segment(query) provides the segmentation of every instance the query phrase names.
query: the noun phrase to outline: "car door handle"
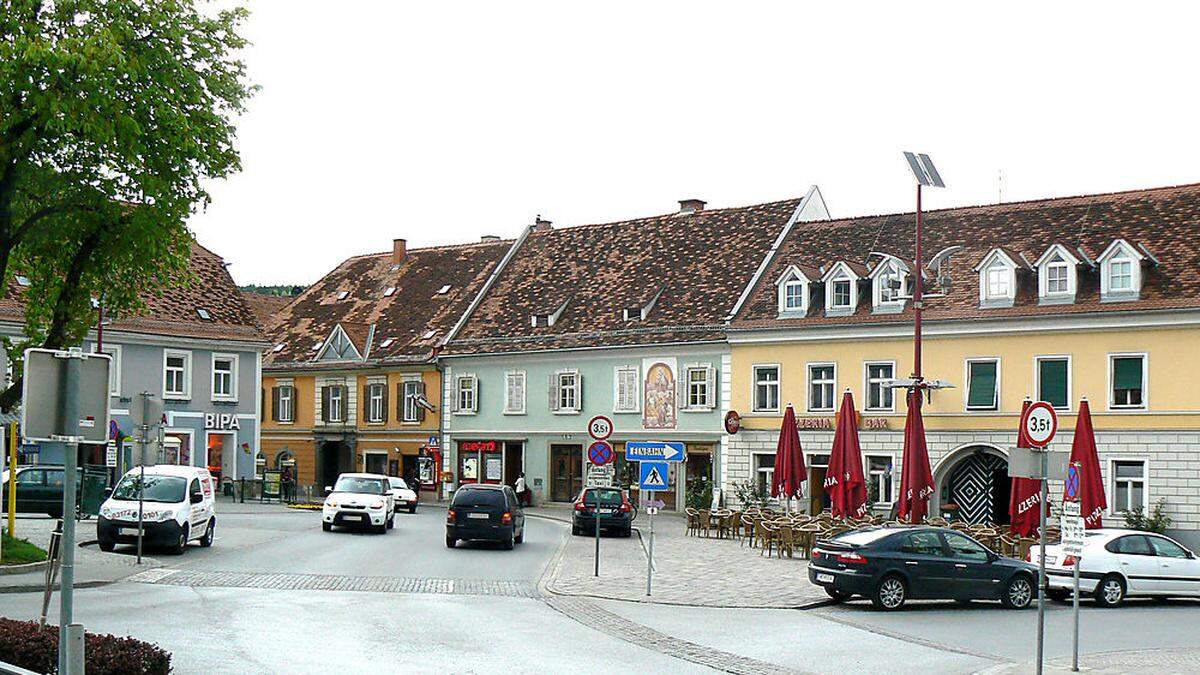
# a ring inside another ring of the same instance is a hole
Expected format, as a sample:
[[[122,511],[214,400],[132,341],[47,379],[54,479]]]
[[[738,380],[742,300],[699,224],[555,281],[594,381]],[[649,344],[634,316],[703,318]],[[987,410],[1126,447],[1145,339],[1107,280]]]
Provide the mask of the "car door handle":
[[[957,568],[962,569],[966,569],[967,565],[965,564],[955,564],[954,566]]]
[[[915,566],[919,564],[918,562],[914,561],[905,561],[907,565],[910,565]]]

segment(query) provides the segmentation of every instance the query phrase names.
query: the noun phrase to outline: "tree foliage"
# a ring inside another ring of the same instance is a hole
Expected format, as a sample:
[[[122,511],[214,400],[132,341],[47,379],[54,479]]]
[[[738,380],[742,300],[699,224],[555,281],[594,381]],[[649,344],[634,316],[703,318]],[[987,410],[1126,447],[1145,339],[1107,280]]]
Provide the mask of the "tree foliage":
[[[16,273],[26,277],[26,343],[56,348],[77,344],[95,320],[91,302],[97,298],[112,315],[133,315],[143,309],[142,293],[161,293],[172,284],[188,283],[187,262],[191,239],[185,220],[210,200],[204,184],[240,169],[234,121],[253,92],[238,52],[247,44],[237,31],[247,15],[244,8],[217,10],[198,0],[0,0],[0,278],[7,282]],[[0,397],[0,408],[9,409],[19,396],[16,384]]]

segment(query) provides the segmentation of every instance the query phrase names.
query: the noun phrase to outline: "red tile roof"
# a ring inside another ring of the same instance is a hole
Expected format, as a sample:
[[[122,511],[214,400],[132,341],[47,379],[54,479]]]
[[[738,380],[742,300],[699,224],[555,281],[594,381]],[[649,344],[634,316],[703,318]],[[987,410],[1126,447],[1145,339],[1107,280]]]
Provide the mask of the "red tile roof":
[[[419,362],[433,358],[435,348],[457,322],[513,242],[501,240],[459,245],[408,249],[399,267],[395,269],[391,252],[350,257],[286,306],[269,332],[272,345],[264,364],[279,369],[331,365],[346,366],[314,361],[319,353],[312,346],[324,342],[339,323],[360,352],[365,350],[368,361]],[[367,349],[372,324],[375,330]],[[395,289],[391,295],[384,295],[391,287]],[[445,293],[438,293],[445,286],[450,286]]]
[[[605,346],[718,341],[725,338],[725,320],[765,254],[801,201],[795,199],[746,207],[706,210],[689,215],[673,214],[607,224],[578,226],[531,233],[457,335],[446,347],[447,354],[488,353]],[[645,319],[624,319],[623,310],[644,307],[661,291]],[[567,303],[553,325],[531,325],[533,315],[551,314]]]
[[[243,296],[250,308],[254,313],[260,324],[265,330],[270,328],[277,320],[280,313],[294,298],[294,296],[271,295],[247,291],[243,291]]]
[[[949,246],[964,247],[952,256],[948,271],[953,287],[948,297],[928,300],[923,317],[929,321],[1155,310],[1200,307],[1200,184],[1163,188],[926,211],[924,249],[928,257]],[[912,322],[911,302],[902,313],[872,314],[870,294],[864,289],[856,312],[849,316],[825,317],[821,293],[815,293],[813,306],[804,318],[779,318],[775,281],[789,264],[815,267],[843,260],[867,262],[870,251],[880,251],[911,261],[914,255],[914,216],[913,212],[797,224],[730,325],[731,329],[788,328],[826,325]],[[1051,244],[1060,243],[1072,250],[1084,248],[1092,261],[1117,238],[1141,242],[1158,258],[1160,265],[1145,265],[1139,300],[1100,303],[1099,270],[1080,265],[1076,301],[1070,304],[1038,304],[1036,272],[1025,269],[1020,254],[1033,263]],[[1013,307],[980,308],[976,266],[993,248],[1004,248],[1018,265],[1018,291]]]

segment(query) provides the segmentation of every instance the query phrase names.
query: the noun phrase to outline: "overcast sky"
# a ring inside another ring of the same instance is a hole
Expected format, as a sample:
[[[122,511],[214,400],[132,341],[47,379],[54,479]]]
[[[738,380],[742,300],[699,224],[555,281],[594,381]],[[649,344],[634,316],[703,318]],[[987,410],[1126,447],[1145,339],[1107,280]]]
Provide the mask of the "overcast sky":
[[[349,255],[389,250],[392,238],[406,237],[410,247],[475,241],[485,233],[513,237],[538,214],[566,226],[671,212],[681,198],[698,197],[719,208],[800,196],[816,182],[835,217],[912,210],[912,181],[900,153],[907,148],[930,153],[949,188],[927,194],[927,207],[996,202],[1001,171],[1005,201],[1200,181],[1196,25],[1195,6],[1148,10],[1152,3],[963,3],[773,3],[631,2],[578,3],[250,0],[248,68],[261,90],[238,125],[244,171],[212,186],[213,203],[190,223],[202,243],[226,258],[238,283],[311,283]]]

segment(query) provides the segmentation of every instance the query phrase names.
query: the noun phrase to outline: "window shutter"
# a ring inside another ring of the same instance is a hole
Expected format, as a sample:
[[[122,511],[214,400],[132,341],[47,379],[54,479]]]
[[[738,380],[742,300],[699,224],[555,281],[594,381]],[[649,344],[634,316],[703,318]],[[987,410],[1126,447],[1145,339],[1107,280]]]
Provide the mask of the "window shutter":
[[[404,392],[405,383],[403,381],[397,383],[396,388],[397,393],[396,396],[396,421],[404,421],[403,412],[405,403]]]
[[[480,383],[478,377],[471,377],[471,387],[473,391],[472,404],[471,412],[477,412],[479,408]]]
[[[382,399],[381,406],[382,422],[386,423],[388,420],[388,389],[386,384],[375,385],[380,388]]]
[[[995,399],[996,371],[996,362],[976,362],[971,364],[970,369],[971,379],[969,385],[968,404],[972,407],[990,407],[998,403]]]
[[[1039,362],[1040,390],[1040,398],[1056,407],[1064,407],[1068,406],[1067,395],[1067,384],[1068,380],[1067,365],[1066,360],[1043,360]]]
[[[709,364],[706,368],[706,397],[705,406],[711,409],[715,407],[717,398],[716,379],[716,368]]]
[[[425,422],[426,408],[419,406],[415,406],[416,416],[416,420],[419,422]],[[416,383],[415,392],[417,396],[425,396],[425,385],[423,381]]]
[[[281,386],[274,386],[271,390],[271,419],[276,422],[280,421],[280,406]]]
[[[325,422],[330,422],[330,416],[329,412],[330,408],[330,394],[331,386],[323,386],[321,389],[321,396],[322,408],[321,419]]]
[[[459,412],[459,381],[457,376],[452,378],[450,382],[452,390],[451,405],[451,411],[455,412]]]
[[[559,388],[559,377],[557,373],[550,375],[549,384],[549,408],[551,411],[555,411],[559,410],[559,404],[560,400],[558,388]]]
[[[371,385],[368,384],[363,386],[361,390],[362,392],[363,410],[362,417],[364,422],[370,420],[370,401]]]
[[[583,378],[582,374],[577,373],[575,379],[575,386],[576,394],[575,398],[576,406],[576,410],[582,411],[584,409],[583,400],[583,394],[584,390],[583,383]]]
[[[1135,389],[1140,390],[1142,386],[1142,361],[1140,357],[1136,358],[1124,357],[1126,358],[1114,358],[1114,367],[1113,385],[1115,389]]]
[[[689,407],[689,401],[687,387],[687,369],[686,367],[680,372],[675,373],[676,378],[677,408],[681,409],[685,409]]]

